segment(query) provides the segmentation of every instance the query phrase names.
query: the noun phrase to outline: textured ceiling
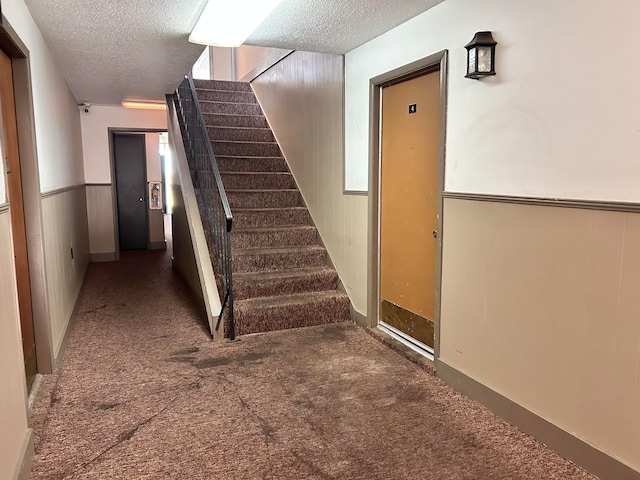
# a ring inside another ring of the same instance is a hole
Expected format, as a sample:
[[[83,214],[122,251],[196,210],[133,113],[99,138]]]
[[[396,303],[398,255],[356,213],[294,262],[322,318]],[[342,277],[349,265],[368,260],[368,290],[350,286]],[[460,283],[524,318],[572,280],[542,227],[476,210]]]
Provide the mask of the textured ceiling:
[[[77,100],[98,104],[119,104],[122,99],[136,99],[159,100],[174,89],[202,52],[203,46],[188,43],[187,39],[206,0],[25,0],[46,41],[53,52]],[[284,0],[270,16],[249,38],[247,43],[253,45],[331,53],[345,53],[439,3],[444,0]]]
[[[247,40],[246,44],[328,53],[344,54],[445,0],[283,0],[270,16],[259,26]]]

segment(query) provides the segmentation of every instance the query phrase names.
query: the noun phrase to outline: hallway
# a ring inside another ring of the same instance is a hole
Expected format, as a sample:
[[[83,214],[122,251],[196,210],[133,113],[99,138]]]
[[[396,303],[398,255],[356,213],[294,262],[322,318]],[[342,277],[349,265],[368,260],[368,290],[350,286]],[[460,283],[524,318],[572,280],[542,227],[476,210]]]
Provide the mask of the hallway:
[[[61,371],[44,378],[30,416],[37,440],[32,479],[354,479],[590,479],[594,478],[501,421],[479,405],[459,395],[427,371],[394,352],[364,330],[347,323],[242,337],[237,343],[213,343],[186,286],[172,270],[168,251],[123,252],[120,262],[90,264]]]

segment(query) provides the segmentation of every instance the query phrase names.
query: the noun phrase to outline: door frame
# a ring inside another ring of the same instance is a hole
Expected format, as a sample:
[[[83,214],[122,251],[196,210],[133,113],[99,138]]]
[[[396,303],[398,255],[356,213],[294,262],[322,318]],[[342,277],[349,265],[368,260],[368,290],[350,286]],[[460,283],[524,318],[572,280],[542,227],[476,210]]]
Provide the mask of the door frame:
[[[37,369],[38,373],[53,373],[57,367],[51,331],[47,287],[42,216],[41,194],[35,128],[29,50],[4,16],[0,14],[0,48],[12,59],[14,91],[23,194],[25,221],[33,319],[36,349]]]
[[[132,128],[108,127],[109,152],[110,162],[111,186],[112,210],[114,241],[115,249],[114,256],[114,260],[120,260],[119,224],[118,210],[117,205],[117,187],[115,171],[115,162],[114,135],[119,134],[135,134],[158,133],[167,132],[167,129],[141,128]],[[149,213],[147,207],[147,232],[149,228]],[[145,140],[145,173],[147,169],[146,160],[146,137]],[[148,208],[148,199],[144,198]],[[147,190],[145,186],[145,196]],[[145,177],[147,183],[148,181]]]
[[[427,74],[440,71],[440,123],[438,157],[437,235],[436,244],[434,330],[434,359],[437,364],[440,348],[440,309],[442,272],[443,208],[443,197],[445,172],[448,69],[448,50],[443,50],[370,79],[369,110],[370,114],[369,149],[369,195],[368,284],[369,312],[367,323],[369,328],[378,327],[380,315],[380,219],[381,132],[382,91],[384,87]]]

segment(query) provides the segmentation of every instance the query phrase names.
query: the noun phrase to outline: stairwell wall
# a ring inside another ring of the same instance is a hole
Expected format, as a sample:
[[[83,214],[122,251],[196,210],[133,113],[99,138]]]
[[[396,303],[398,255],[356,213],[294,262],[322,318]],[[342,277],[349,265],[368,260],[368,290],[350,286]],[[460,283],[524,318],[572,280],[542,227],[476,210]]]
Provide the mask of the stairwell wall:
[[[342,56],[296,51],[283,59],[252,81],[252,86],[285,156],[324,244],[356,311],[365,316],[367,309],[367,196],[345,195],[343,191],[343,166],[344,152],[343,107],[344,67]]]

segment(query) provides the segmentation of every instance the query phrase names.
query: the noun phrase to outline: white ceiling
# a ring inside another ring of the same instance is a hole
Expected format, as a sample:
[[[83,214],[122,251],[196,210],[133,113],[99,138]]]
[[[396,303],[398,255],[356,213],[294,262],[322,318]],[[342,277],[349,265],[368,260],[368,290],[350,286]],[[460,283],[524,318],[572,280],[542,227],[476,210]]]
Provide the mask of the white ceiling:
[[[53,52],[77,100],[98,104],[119,104],[122,99],[160,100],[175,88],[200,55],[204,47],[188,43],[187,38],[205,4],[205,0],[25,0],[46,41]],[[284,0],[249,38],[246,44],[319,52],[343,54],[445,0]]]

